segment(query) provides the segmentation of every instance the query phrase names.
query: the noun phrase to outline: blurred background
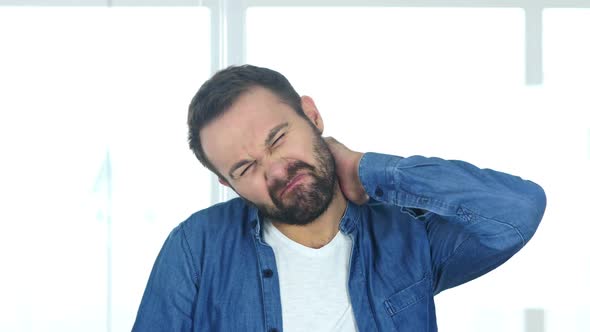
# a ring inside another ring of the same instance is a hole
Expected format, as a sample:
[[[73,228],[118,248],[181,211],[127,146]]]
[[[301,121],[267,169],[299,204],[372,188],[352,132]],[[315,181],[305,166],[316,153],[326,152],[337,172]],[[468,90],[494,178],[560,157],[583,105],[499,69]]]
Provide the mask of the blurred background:
[[[299,93],[313,97],[326,123],[326,132],[355,150],[382,152],[402,156],[421,155],[464,160],[476,165],[514,174],[541,184],[549,200],[543,222],[531,242],[511,260],[486,276],[436,296],[439,330],[456,332],[485,331],[539,332],[590,331],[590,251],[588,246],[590,191],[590,1],[584,0],[399,0],[220,0],[216,1],[162,0],[0,0],[0,331],[113,332],[130,330],[153,263],[168,233],[193,212],[232,197],[198,162],[188,148],[186,118],[189,101],[202,83],[216,71],[231,64],[249,63],[282,71]]]

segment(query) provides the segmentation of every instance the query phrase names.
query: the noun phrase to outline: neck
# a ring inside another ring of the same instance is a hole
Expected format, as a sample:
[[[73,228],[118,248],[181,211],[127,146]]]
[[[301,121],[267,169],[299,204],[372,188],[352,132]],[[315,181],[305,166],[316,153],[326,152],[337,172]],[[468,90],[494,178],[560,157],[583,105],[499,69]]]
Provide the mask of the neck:
[[[329,243],[335,237],[339,230],[339,224],[341,219],[344,214],[346,208],[347,202],[341,190],[338,182],[335,182],[334,196],[326,211],[321,215],[310,223],[305,226],[284,224],[276,221],[272,221],[273,225],[286,236],[292,240],[302,245],[312,248],[320,248]]]

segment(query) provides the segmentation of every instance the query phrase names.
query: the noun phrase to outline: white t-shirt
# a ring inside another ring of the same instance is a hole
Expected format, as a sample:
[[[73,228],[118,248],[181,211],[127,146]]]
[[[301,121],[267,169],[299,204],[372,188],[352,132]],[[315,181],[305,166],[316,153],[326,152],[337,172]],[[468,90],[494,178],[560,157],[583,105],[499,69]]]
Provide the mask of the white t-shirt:
[[[352,246],[352,240],[340,232],[327,244],[321,248],[315,249],[304,246],[288,238],[269,222],[265,221],[263,225],[263,238],[272,248],[274,252],[278,271],[283,323],[283,331],[288,332],[310,331],[325,332],[337,331],[339,332],[358,331],[356,325],[348,292],[348,281],[350,257]]]

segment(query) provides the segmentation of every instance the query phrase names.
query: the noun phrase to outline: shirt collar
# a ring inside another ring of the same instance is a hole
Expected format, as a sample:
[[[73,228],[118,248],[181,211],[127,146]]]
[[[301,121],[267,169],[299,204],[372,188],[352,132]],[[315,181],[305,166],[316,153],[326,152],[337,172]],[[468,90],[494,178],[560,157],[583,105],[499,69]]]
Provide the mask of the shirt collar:
[[[356,230],[358,222],[360,215],[360,207],[351,201],[347,200],[347,205],[343,217],[341,218],[339,227],[341,231],[345,234],[349,234]]]
[[[360,215],[360,207],[352,202],[347,200],[347,205],[344,213],[340,221],[339,228],[344,234],[350,234],[356,229]],[[264,219],[259,210],[259,209],[254,206],[249,204],[248,218],[248,222],[250,227],[254,233],[256,238],[260,240],[261,234],[261,224]]]

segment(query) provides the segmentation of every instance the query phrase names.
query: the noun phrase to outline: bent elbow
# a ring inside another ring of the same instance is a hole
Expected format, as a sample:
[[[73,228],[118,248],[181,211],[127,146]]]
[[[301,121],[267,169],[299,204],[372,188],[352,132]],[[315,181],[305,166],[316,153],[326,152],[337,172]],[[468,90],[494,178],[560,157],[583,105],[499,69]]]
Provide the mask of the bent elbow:
[[[523,220],[520,229],[524,238],[526,244],[532,237],[536,231],[544,215],[546,207],[546,195],[544,189],[539,185],[531,181],[529,181],[532,185],[532,187],[529,198],[530,198],[528,206],[526,208],[529,212],[524,214],[526,220]]]

